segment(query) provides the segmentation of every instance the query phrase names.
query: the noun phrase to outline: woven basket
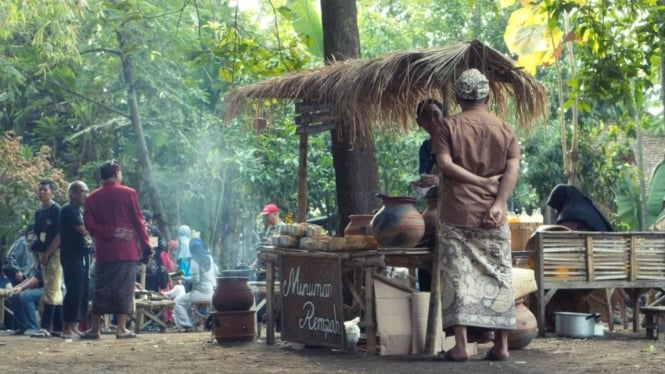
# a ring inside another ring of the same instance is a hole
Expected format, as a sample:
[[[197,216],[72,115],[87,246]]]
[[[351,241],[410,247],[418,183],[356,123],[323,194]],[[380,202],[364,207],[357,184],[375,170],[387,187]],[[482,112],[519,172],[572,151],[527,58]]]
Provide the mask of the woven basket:
[[[513,277],[513,287],[514,299],[516,300],[529,294],[537,290],[537,284],[535,278],[535,274],[534,270],[530,269],[518,268],[514,268],[512,273]]]

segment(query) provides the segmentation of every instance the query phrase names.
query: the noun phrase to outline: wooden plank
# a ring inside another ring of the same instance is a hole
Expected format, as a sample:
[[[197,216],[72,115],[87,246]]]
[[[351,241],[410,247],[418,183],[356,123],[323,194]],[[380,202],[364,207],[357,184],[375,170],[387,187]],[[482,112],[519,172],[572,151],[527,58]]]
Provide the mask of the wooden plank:
[[[629,273],[629,280],[634,282],[637,278],[638,268],[636,258],[636,238],[633,236],[631,236],[629,252],[630,259],[629,262],[630,266]]]
[[[281,325],[281,338],[286,341],[296,342],[309,345],[331,347],[341,349],[345,348],[343,304],[342,289],[343,289],[341,259],[335,257],[323,259],[311,257],[284,255],[281,260],[280,272],[282,304]]]
[[[304,127],[299,125],[296,129],[296,133],[297,135],[306,134],[315,134],[328,131],[336,128],[336,124],[327,122],[322,124],[313,126],[311,125]]]

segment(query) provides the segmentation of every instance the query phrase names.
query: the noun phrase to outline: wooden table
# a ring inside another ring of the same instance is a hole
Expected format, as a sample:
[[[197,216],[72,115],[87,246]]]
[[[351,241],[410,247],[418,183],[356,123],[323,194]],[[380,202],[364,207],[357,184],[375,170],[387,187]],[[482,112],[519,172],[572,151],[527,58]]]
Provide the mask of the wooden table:
[[[344,321],[344,314],[354,314],[361,311],[364,316],[363,320],[366,330],[368,352],[372,354],[376,353],[376,338],[377,328],[374,307],[374,274],[380,269],[390,266],[396,266],[412,268],[432,268],[432,252],[425,248],[381,248],[374,250],[362,250],[331,252],[311,252],[304,250],[273,247],[263,247],[260,251],[258,257],[266,263],[266,281],[267,325],[266,343],[270,345],[274,344],[275,338],[274,312],[273,307],[275,300],[275,270],[281,266],[286,258],[290,262],[311,261],[312,266],[306,270],[324,273],[331,271],[318,265],[338,262],[340,266],[339,276],[334,274],[327,279],[340,279],[340,284],[323,283],[319,290],[326,294],[326,285],[332,285],[334,297],[330,300],[332,306],[336,300],[341,300],[341,290],[346,289],[351,295],[352,301],[351,306],[342,302],[341,315],[335,316]],[[281,291],[282,297],[289,296],[289,287],[284,287],[285,281],[293,283],[293,273],[289,273],[286,277],[282,274],[281,281]],[[343,347],[344,342],[333,340],[322,345],[333,346],[339,344]],[[282,312],[282,331],[284,328],[284,318],[289,318]],[[300,265],[298,273],[305,272],[304,267]],[[282,273],[289,270],[282,268]],[[299,311],[301,305],[296,305]],[[285,307],[283,301],[282,311]],[[302,305],[303,311],[306,305]],[[314,285],[319,283],[309,283]]]
[[[663,334],[658,334],[665,332],[665,306],[645,306],[640,308],[640,312],[645,315],[645,320],[646,338],[653,339],[657,340],[659,336],[663,337]]]
[[[173,310],[175,303],[171,300],[150,300],[138,299],[134,301],[136,310],[135,313],[136,320],[135,327],[135,333],[139,333],[144,328],[152,321],[156,323],[160,328],[160,332],[165,332],[167,327],[164,317],[165,310]],[[146,322],[146,316],[148,320]]]

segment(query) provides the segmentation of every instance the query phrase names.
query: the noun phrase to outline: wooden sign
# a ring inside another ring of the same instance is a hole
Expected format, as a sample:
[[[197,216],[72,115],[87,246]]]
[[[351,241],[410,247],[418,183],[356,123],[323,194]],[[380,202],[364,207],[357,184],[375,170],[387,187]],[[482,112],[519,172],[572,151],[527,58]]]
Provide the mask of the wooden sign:
[[[282,340],[310,345],[343,348],[345,340],[342,297],[341,266],[340,258],[334,257],[317,257],[291,256],[285,255],[281,257],[280,273],[281,279],[282,309],[281,317],[282,329]]]

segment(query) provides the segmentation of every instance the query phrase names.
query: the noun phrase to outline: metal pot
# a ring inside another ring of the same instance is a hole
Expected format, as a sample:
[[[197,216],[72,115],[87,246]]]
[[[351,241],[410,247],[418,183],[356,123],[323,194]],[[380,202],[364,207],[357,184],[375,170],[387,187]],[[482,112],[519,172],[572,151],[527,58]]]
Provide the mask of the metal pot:
[[[555,312],[555,328],[557,336],[579,338],[585,338],[594,337],[596,320],[600,317],[600,313],[594,313],[590,314],[586,313],[558,312]]]

